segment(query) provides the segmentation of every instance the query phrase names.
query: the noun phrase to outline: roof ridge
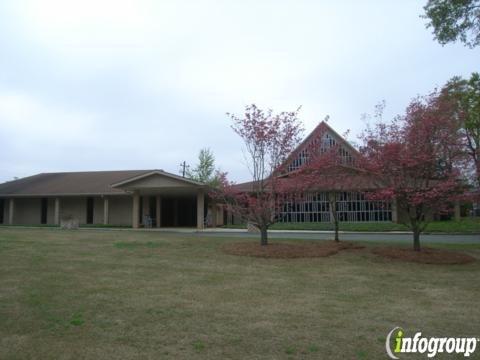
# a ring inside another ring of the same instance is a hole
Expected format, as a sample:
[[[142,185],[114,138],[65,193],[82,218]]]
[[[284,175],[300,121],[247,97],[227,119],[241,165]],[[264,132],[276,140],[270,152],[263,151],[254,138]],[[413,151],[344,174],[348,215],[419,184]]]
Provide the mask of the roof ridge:
[[[125,169],[123,170],[93,170],[87,171],[89,170],[81,171],[62,171],[44,172],[33,175],[32,176],[42,175],[53,174],[68,174],[89,173],[103,173],[124,172],[142,172],[161,171],[165,171],[162,169]]]

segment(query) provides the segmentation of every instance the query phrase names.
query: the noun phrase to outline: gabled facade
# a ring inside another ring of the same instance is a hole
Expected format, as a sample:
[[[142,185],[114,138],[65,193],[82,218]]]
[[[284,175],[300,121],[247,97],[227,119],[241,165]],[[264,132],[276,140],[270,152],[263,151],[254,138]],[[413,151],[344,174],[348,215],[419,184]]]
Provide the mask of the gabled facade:
[[[397,221],[397,213],[394,205],[389,202],[368,200],[363,192],[353,190],[348,184],[356,183],[355,189],[364,189],[365,191],[380,187],[380,183],[370,175],[354,171],[354,165],[360,155],[356,149],[326,123],[322,121],[299,145],[286,159],[282,167],[286,170],[282,176],[295,176],[294,173],[308,162],[313,154],[320,154],[326,152],[333,147],[337,147],[339,152],[342,163],[348,171],[336,174],[338,181],[334,189],[313,189],[302,196],[302,201],[297,200],[286,201],[278,216],[278,221],[298,223],[309,222],[328,222],[333,221],[328,194],[334,191],[337,198],[336,207],[339,220],[346,222],[370,222]],[[239,191],[248,191],[251,183],[238,184]],[[348,181],[344,181],[345,176],[349,176]]]
[[[312,152],[324,153],[334,146],[338,147],[342,163],[347,166],[353,166],[359,155],[358,151],[329,126],[326,122],[322,121],[286,160],[286,167],[289,172],[295,171],[308,162]],[[388,202],[367,200],[363,192],[353,191],[346,188],[339,187],[335,189],[336,195],[336,207],[339,220],[345,222],[369,222],[396,221],[396,212],[392,212],[392,205]],[[328,222],[332,221],[328,191],[313,191],[305,194],[302,201],[291,201],[285,203],[278,219],[281,222]],[[371,181],[365,181],[365,177],[352,172],[344,175],[353,177],[349,182],[357,180],[356,188],[363,187],[367,189],[379,186]],[[342,183],[342,178],[339,176],[338,183]]]
[[[323,153],[327,151],[334,146],[338,146],[343,161],[345,165],[354,165],[355,159],[358,155],[358,151],[334,130],[323,120],[299,145],[286,159],[286,168],[288,172],[295,171],[308,162],[312,151]]]

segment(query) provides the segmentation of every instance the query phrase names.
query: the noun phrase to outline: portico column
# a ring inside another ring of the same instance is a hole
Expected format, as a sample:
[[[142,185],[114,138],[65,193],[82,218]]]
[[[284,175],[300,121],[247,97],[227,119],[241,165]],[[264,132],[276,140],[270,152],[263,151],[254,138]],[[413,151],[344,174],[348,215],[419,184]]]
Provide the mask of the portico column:
[[[140,202],[140,198],[138,193],[136,191],[133,195],[132,217],[132,227],[134,228],[138,228],[139,226],[139,216]]]
[[[60,223],[60,198],[56,197],[54,201],[54,225],[59,225]]]
[[[14,218],[14,213],[15,203],[13,198],[10,198],[9,201],[9,213],[8,224],[11,225],[13,224]]]
[[[108,225],[109,221],[109,199],[106,197],[104,197],[104,222],[103,220],[104,225]]]
[[[199,230],[203,230],[204,228],[204,194],[203,190],[199,190],[197,194],[197,229]]]
[[[156,198],[156,226],[157,228],[161,227],[161,199],[160,195],[157,195]]]

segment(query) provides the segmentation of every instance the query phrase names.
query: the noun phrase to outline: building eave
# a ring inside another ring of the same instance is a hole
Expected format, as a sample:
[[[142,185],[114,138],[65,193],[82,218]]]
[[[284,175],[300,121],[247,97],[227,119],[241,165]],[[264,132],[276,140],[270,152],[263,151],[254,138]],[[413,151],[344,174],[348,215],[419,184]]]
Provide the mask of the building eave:
[[[193,185],[200,187],[206,187],[206,185],[202,183],[189,179],[166,172],[162,170],[155,170],[150,172],[129,178],[116,183],[111,184],[111,188],[120,188],[125,185],[154,175],[158,175],[167,177],[175,180],[184,182]]]

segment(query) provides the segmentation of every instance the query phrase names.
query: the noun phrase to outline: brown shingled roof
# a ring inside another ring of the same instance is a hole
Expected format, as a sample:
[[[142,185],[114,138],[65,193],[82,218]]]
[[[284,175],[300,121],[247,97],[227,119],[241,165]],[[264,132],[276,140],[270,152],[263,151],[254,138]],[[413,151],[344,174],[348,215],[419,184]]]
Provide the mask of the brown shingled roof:
[[[316,183],[313,178],[309,179],[311,191],[367,191],[386,187],[385,186],[385,182],[377,174],[371,173],[361,169],[340,165],[325,168],[325,173],[321,175],[317,175],[318,182]],[[252,181],[233,185],[233,190],[239,192],[251,192],[254,188],[255,182]],[[292,188],[295,188],[295,173],[291,173],[287,176],[283,176],[278,179],[278,184],[288,187],[288,182],[292,181]],[[268,181],[266,186],[269,186]]]
[[[81,172],[43,173],[28,177],[0,184],[0,196],[42,196],[65,195],[103,195],[124,194],[124,190],[112,188],[111,184],[147,173],[151,172],[156,170],[123,170],[121,171],[103,171]]]

